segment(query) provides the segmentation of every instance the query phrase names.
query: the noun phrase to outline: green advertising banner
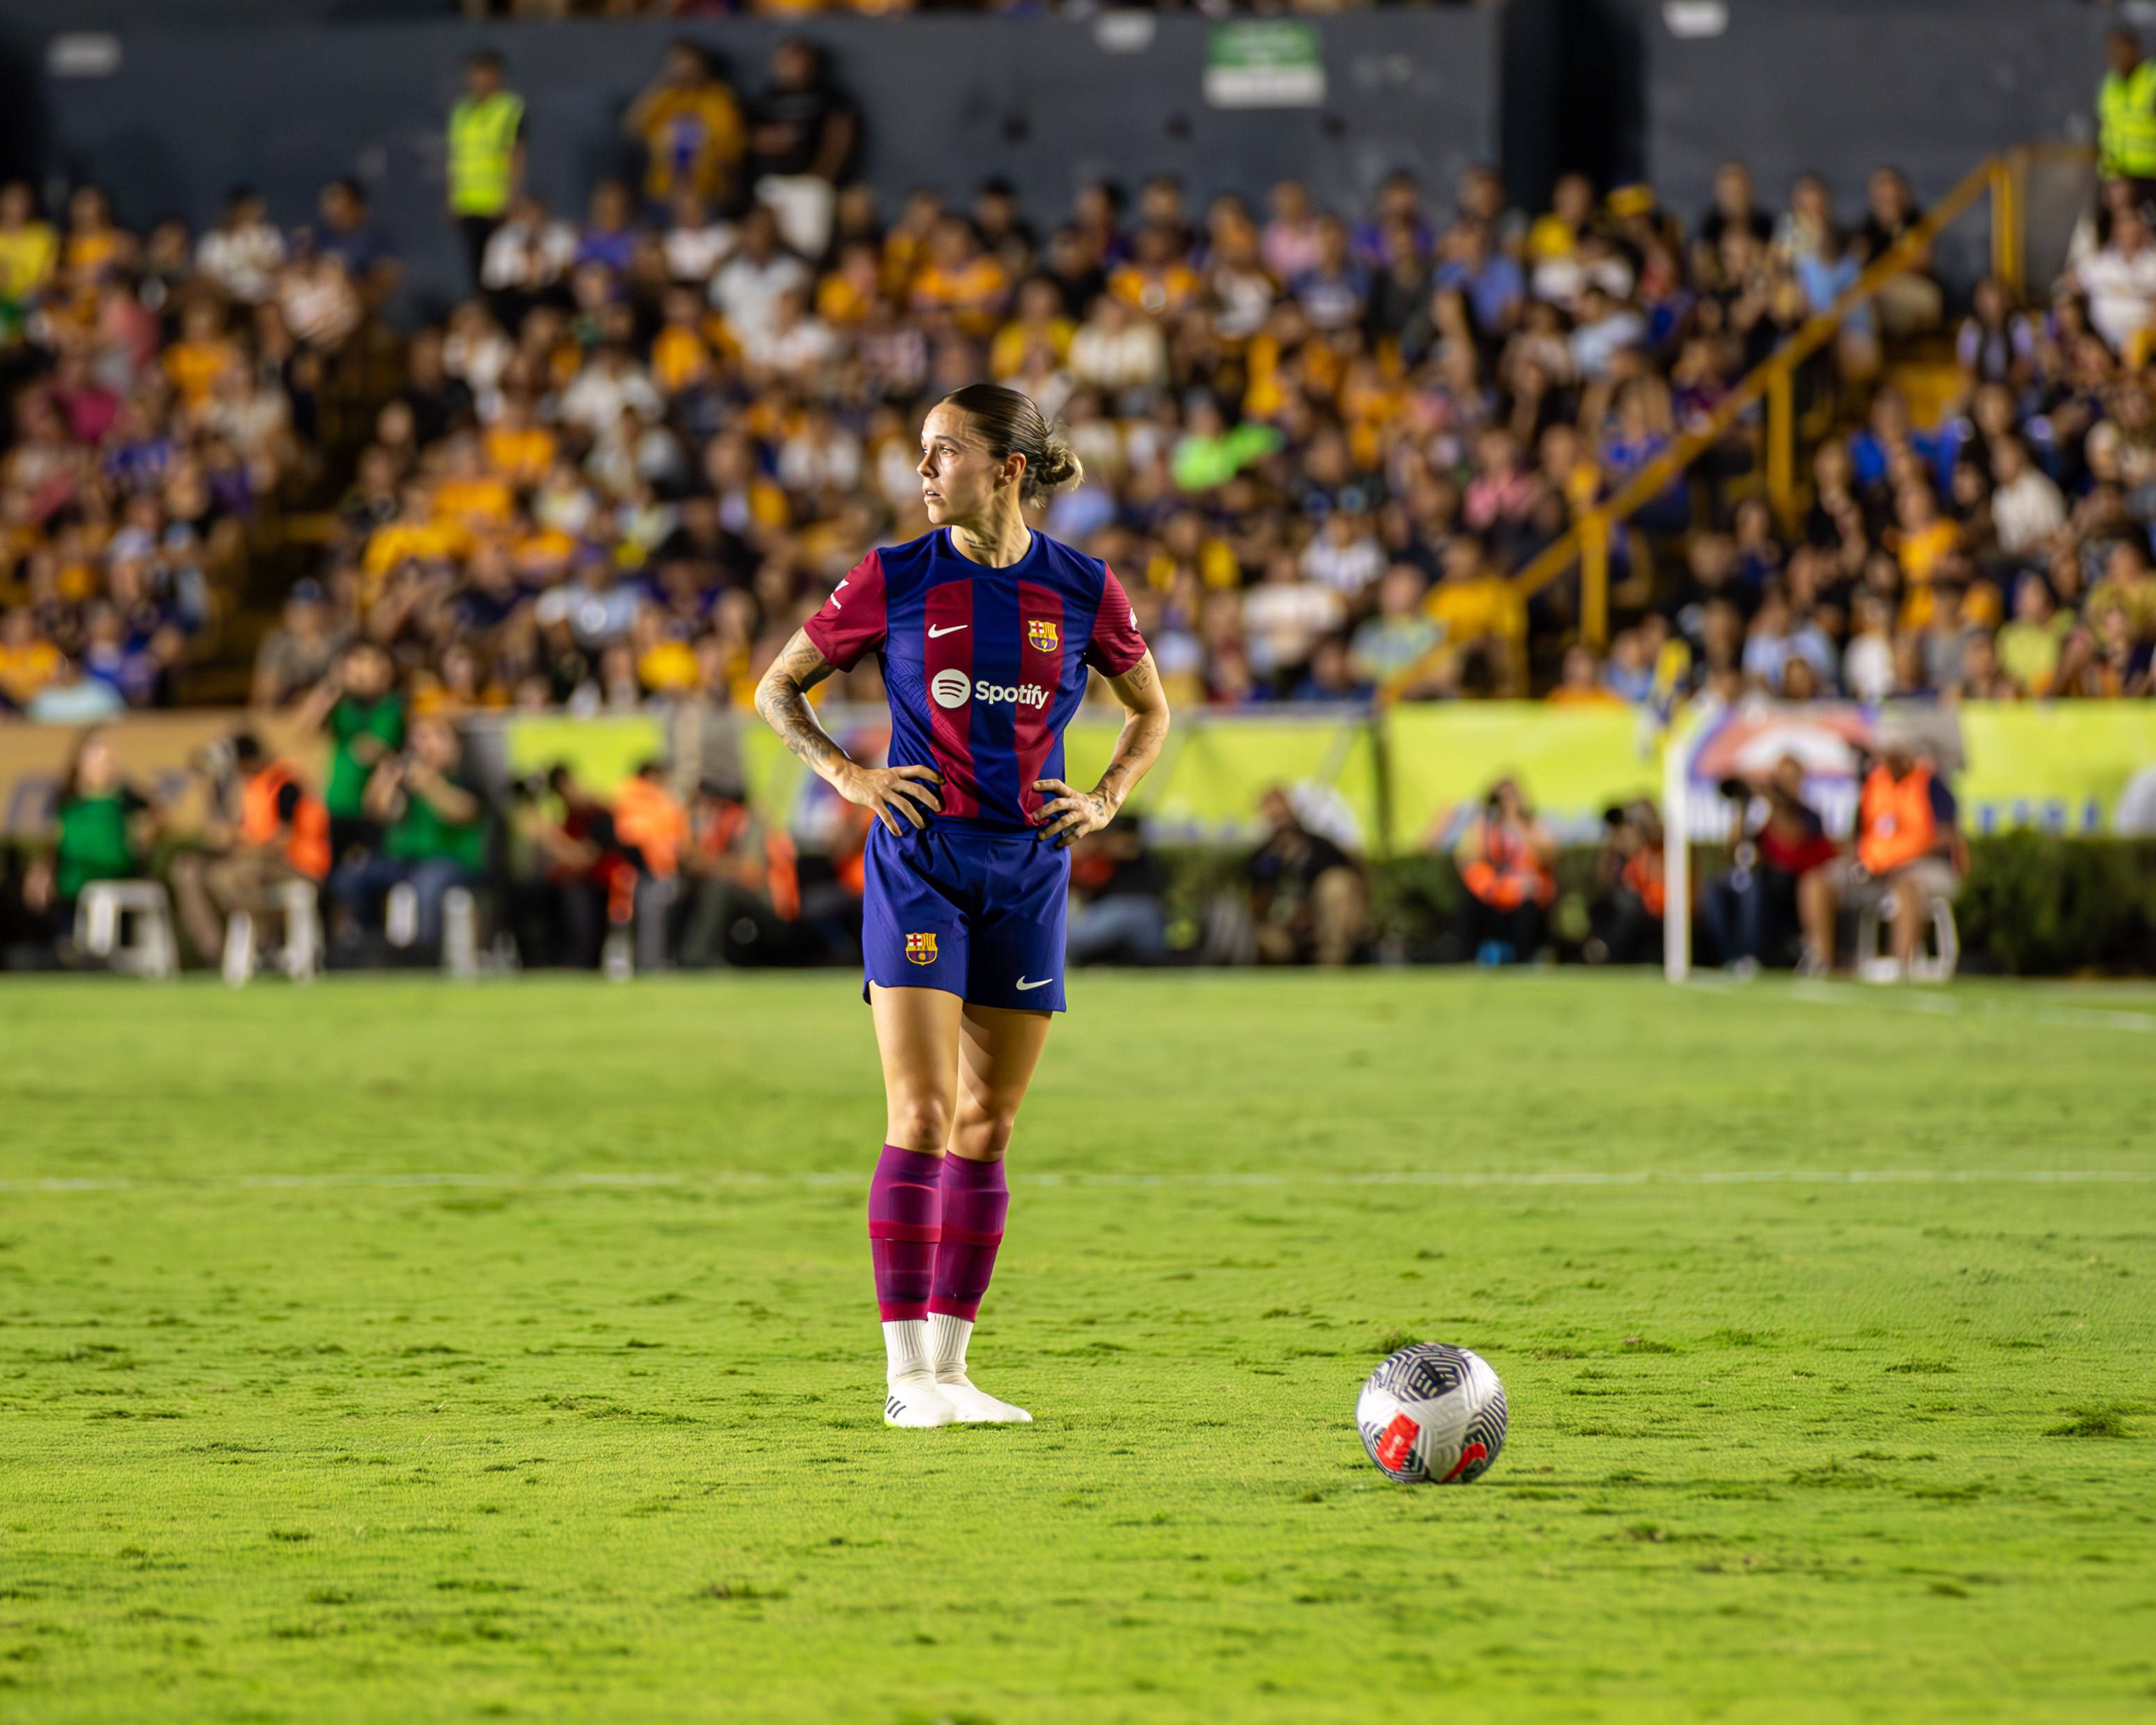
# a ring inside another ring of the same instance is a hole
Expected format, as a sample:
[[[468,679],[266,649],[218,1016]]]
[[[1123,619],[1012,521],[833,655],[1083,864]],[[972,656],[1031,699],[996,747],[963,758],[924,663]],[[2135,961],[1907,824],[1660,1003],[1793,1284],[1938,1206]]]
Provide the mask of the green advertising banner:
[[[587,718],[538,714],[513,716],[505,720],[509,771],[516,778],[546,771],[557,762],[566,762],[581,783],[600,796],[610,792],[647,760],[664,759],[668,751],[665,727],[659,717],[642,714],[597,716]]]
[[[2025,826],[2076,834],[2118,832],[2127,787],[2138,776],[2156,772],[2156,703],[2145,701],[2051,704],[1966,704],[1959,711],[1965,768],[1955,788],[1963,806],[1965,830],[1980,834]],[[2138,811],[2123,824],[2135,829],[2147,817]],[[2136,800],[2146,803],[2156,793],[2155,786],[2141,791]]]
[[[1660,793],[1660,734],[1633,708],[1614,706],[1556,707],[1532,702],[1478,702],[1395,706],[1383,716],[1391,805],[1391,848],[1402,852],[1449,845],[1458,814],[1479,803],[1494,782],[1507,776],[1518,781],[1527,799],[1560,839],[1585,840],[1599,834],[1604,809],[1613,803]]]

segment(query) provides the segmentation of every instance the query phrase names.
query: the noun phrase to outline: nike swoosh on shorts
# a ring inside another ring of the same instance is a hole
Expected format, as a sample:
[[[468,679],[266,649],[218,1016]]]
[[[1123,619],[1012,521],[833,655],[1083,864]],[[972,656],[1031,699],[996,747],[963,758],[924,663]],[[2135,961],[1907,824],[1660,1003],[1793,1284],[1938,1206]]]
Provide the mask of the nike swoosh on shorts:
[[[1052,978],[1029,982],[1023,978],[1019,979],[1014,986],[1020,991],[1026,991],[1048,985],[1053,979]]]

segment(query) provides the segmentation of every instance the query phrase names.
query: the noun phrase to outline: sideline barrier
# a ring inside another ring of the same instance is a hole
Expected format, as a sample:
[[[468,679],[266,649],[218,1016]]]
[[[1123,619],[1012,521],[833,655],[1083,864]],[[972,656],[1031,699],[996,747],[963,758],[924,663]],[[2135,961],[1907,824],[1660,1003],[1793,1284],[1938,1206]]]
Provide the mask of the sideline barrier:
[[[1180,714],[1162,759],[1132,801],[1158,839],[1194,845],[1248,843],[1258,831],[1257,803],[1268,787],[1288,788],[1311,819],[1378,857],[1447,847],[1460,818],[1499,776],[1514,776],[1563,843],[1593,841],[1607,805],[1656,793],[1665,783],[1665,736],[1630,707],[1566,708],[1529,702],[1485,702]],[[2026,828],[2071,836],[2156,834],[2156,701],[1865,708],[1835,702],[1795,709],[1763,705],[1688,721],[1681,738],[1682,791],[1671,807],[1671,829],[1719,840],[1728,826],[1722,778],[1763,772],[1784,752],[1798,753],[1829,822],[1845,830],[1854,800],[1854,753],[1886,728],[1920,736],[1948,770],[1972,836]],[[672,716],[484,713],[463,721],[475,768],[495,789],[562,759],[603,794],[644,760],[662,756],[687,764],[679,776],[739,783],[762,814],[814,846],[831,831],[836,800],[752,713],[690,710]],[[126,773],[163,800],[178,799],[183,824],[196,780],[188,764],[204,748],[245,726],[320,773],[324,748],[271,719],[204,709],[123,719],[106,726]],[[0,843],[40,837],[78,732],[75,728],[0,724]],[[1090,785],[1109,758],[1120,721],[1088,711],[1066,732],[1066,778]],[[880,761],[889,729],[881,709],[832,707],[819,716],[853,753]]]

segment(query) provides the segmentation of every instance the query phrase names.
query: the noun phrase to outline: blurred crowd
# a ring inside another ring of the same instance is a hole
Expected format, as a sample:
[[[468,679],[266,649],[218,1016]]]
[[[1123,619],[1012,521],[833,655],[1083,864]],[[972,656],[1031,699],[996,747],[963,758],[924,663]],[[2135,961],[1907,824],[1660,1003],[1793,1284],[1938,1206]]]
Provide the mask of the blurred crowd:
[[[372,362],[399,266],[356,182],[329,185],[305,226],[282,226],[244,188],[210,231],[122,229],[94,187],[48,224],[23,185],[0,191],[0,347],[12,429],[0,465],[0,706],[60,720],[170,701],[192,644],[216,638],[225,565],[264,501],[332,492],[321,559],[259,646],[253,694],[270,706],[301,699],[348,639],[377,641],[421,708],[744,701],[765,659],[869,546],[921,531],[913,449],[920,413],[940,392],[983,376],[1012,383],[1065,420],[1088,472],[1044,522],[1118,566],[1179,705],[1526,694],[1666,708],[1690,695],[2097,696],[2146,692],[2156,609],[2146,525],[2156,509],[2156,416],[2142,365],[2156,292],[2156,247],[2124,179],[2088,224],[2054,303],[2022,311],[1989,282],[1955,321],[1921,251],[1860,307],[1801,384],[1805,403],[1862,423],[1818,447],[1806,512],[1778,521],[1760,485],[1758,425],[1748,420],[1635,517],[1617,548],[1619,631],[1606,658],[1575,645],[1571,581],[1522,603],[1507,578],[1715,409],[1743,375],[1921,220],[1901,176],[1877,171],[1857,212],[1806,176],[1774,210],[1734,161],[1688,232],[1648,189],[1563,178],[1539,215],[1515,209],[1491,169],[1437,189],[1396,173],[1362,210],[1323,209],[1296,183],[1198,203],[1173,178],[1086,187],[1067,211],[1033,211],[993,177],[959,203],[925,191],[886,211],[857,177],[863,120],[818,49],[788,42],[753,95],[738,95],[685,39],[624,114],[639,173],[598,182],[582,209],[553,211],[522,186],[521,106],[499,59],[476,56],[449,128],[450,208],[471,260],[470,296],[411,332],[357,433],[324,420]],[[1882,373],[1891,345],[1929,341],[1959,367],[1941,424],[1922,429]],[[876,699],[871,666],[841,692]]]
[[[740,13],[790,18],[819,12],[883,16],[916,11],[969,11],[1018,14],[1050,11],[1083,13],[1100,9],[1097,0],[462,0],[466,16],[541,19],[570,18],[711,18]],[[1323,14],[1377,5],[1498,5],[1502,0],[1200,0],[1190,8],[1211,18],[1240,14]],[[1183,8],[1156,2],[1131,9],[1168,11]]]

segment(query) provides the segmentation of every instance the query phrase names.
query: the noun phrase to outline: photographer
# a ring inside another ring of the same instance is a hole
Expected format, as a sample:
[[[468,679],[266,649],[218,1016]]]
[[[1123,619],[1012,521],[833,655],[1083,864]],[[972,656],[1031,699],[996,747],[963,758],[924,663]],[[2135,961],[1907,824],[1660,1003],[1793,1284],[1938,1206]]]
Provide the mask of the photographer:
[[[1662,952],[1662,919],[1666,905],[1664,834],[1659,814],[1650,800],[1641,798],[1604,812],[1604,841],[1597,860],[1592,932],[1584,951],[1588,963],[1630,964],[1659,961]]]
[[[1702,906],[1727,969],[1747,978],[1780,955],[1794,931],[1802,937],[1797,969],[1806,976],[1825,972],[1832,956],[1835,906],[1830,866],[1839,853],[1819,814],[1804,800],[1803,766],[1794,756],[1784,756],[1762,786],[1734,778],[1722,782],[1721,793],[1737,805],[1734,866],[1707,887]]]
[[[1546,828],[1528,807],[1516,782],[1506,778],[1493,784],[1478,815],[1471,823],[1454,849],[1454,859],[1468,896],[1465,909],[1466,935],[1478,964],[1492,966],[1532,960],[1542,947],[1548,911],[1555,896],[1554,862],[1557,845]]]
[[[1305,824],[1284,791],[1276,787],[1265,791],[1260,804],[1268,835],[1245,866],[1251,886],[1257,950],[1265,963],[1313,963],[1328,968],[1347,964],[1367,929],[1368,892],[1360,866],[1340,845]]]

